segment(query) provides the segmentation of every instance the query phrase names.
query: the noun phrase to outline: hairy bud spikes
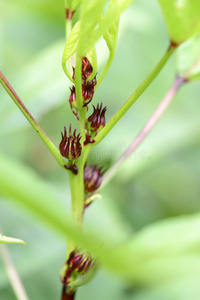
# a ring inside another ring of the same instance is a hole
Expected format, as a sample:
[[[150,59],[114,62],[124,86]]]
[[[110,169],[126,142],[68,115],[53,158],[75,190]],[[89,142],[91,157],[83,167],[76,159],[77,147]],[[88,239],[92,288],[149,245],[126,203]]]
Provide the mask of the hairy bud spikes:
[[[105,113],[107,109],[107,107],[104,107],[102,110],[102,102],[101,105],[98,104],[96,108],[95,108],[93,104],[93,108],[94,110],[92,114],[92,115],[89,116],[87,120],[87,126],[89,130],[93,132],[97,132],[98,130],[103,128],[105,125]]]
[[[82,94],[84,102],[85,102],[83,106],[87,106],[91,101],[93,97],[94,93],[94,88],[97,83],[96,76],[91,80],[92,81],[86,80],[84,78],[84,81],[82,85]]]
[[[69,260],[68,258],[67,264],[71,272],[75,272],[79,274],[80,275],[84,274],[88,269],[90,266],[92,262],[92,260],[88,255],[87,253],[83,253],[81,254],[73,252],[70,255]]]
[[[62,137],[62,139],[60,143],[59,148],[61,155],[65,157],[70,160],[74,160],[78,158],[80,156],[82,148],[80,141],[81,137],[80,136],[80,132],[76,137],[76,131],[75,129],[72,135],[71,130],[71,125],[70,123],[69,132],[69,136],[67,136],[66,126],[65,128],[64,126],[64,133],[65,134],[61,133]]]

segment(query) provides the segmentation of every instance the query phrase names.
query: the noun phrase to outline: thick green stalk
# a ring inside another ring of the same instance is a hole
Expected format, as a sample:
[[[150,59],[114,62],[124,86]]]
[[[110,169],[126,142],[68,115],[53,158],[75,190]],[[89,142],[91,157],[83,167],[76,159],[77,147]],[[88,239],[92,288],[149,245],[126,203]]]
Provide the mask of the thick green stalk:
[[[60,164],[63,168],[66,163],[65,161],[56,147],[51,141],[40,127],[28,110],[23,103],[17,94],[14,90],[1,71],[0,72],[0,82],[6,91],[18,107],[26,118],[30,124],[38,134],[47,147],[59,164]]]
[[[95,139],[95,144],[94,142],[93,146],[96,145],[103,140],[106,136],[117,123],[130,108],[136,101],[147,88],[159,73],[170,57],[175,50],[177,48],[172,45],[170,45],[170,46],[164,55],[154,69],[136,90],[129,98],[119,110],[108,123],[97,136]]]

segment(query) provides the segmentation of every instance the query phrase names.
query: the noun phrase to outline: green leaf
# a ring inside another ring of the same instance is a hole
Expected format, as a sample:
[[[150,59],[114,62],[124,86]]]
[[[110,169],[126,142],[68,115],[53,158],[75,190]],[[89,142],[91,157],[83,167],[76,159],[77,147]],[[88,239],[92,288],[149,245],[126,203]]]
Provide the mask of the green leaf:
[[[171,40],[175,43],[179,44],[184,41],[185,41],[200,31],[200,1],[198,0],[157,0],[160,4],[165,20],[169,34]]]
[[[74,26],[67,40],[64,50],[62,60],[62,64],[65,72],[69,79],[73,82],[72,76],[71,75],[66,66],[66,63],[71,56],[77,51],[78,43],[78,39],[80,30],[80,26],[81,24],[79,20]]]
[[[81,0],[65,0],[65,7],[69,9],[71,9],[75,11],[81,4]]]
[[[15,244],[20,243],[18,244],[23,244],[27,245],[27,243],[22,240],[10,237],[5,236],[1,234],[0,235],[0,243],[5,243],[10,244],[14,243]]]
[[[177,265],[181,266],[183,270],[187,273],[187,263],[184,267],[184,262],[193,257],[200,259],[200,214],[195,214],[197,215],[186,217],[179,217],[159,222],[153,225],[147,227],[139,232],[125,245],[113,252],[113,258],[112,262],[115,260],[116,271],[121,273],[126,278],[135,282],[139,281],[150,284],[156,284],[161,280],[170,280],[170,276],[176,272]]]
[[[113,60],[115,53],[117,42],[118,33],[119,23],[119,19],[117,22],[112,25],[104,35],[103,37],[106,42],[107,46],[109,50],[109,57],[107,62],[98,79],[97,86],[99,85],[105,76]]]
[[[81,23],[79,39],[79,44],[78,48],[80,56],[85,56],[86,54],[94,44],[89,44],[90,38],[90,36],[98,23],[100,19],[106,0],[93,1],[89,0],[83,0],[82,6],[81,17]]]
[[[200,36],[198,35],[183,44],[178,48],[176,53],[177,63],[177,71],[178,75],[182,76],[183,74],[187,72],[187,77],[194,77],[199,76],[200,72]]]
[[[97,232],[84,234],[78,230],[76,226],[67,213],[67,209],[59,199],[57,194],[52,187],[44,182],[34,171],[11,159],[0,153],[0,163],[1,167],[0,178],[0,196],[13,203],[20,206],[20,207],[28,212],[36,221],[44,224],[55,231],[64,238],[68,237],[76,243],[92,252],[103,261],[107,261],[107,250],[109,246],[109,240],[104,239],[103,235]]]
[[[125,1],[117,0],[112,0],[107,11],[106,10],[105,16],[100,18],[103,8],[105,1],[98,1],[98,4],[89,0],[83,1],[83,6],[81,20],[81,25],[79,45],[79,53],[81,56],[85,55],[101,36],[103,36],[113,24],[117,22],[121,14],[128,6],[133,0],[123,0]],[[99,22],[99,26],[96,26],[98,23]]]

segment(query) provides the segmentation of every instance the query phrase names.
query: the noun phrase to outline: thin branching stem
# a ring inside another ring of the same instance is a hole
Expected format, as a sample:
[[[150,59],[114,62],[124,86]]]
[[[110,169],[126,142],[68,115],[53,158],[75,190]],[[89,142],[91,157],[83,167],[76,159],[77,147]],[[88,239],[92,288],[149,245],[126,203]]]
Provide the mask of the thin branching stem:
[[[1,71],[0,72],[0,82],[6,91],[21,111],[31,125],[40,137],[47,147],[59,164],[60,164],[63,168],[66,163],[65,161],[56,147],[49,138],[40,127],[36,121],[26,107],[22,101],[13,88],[5,77]]]

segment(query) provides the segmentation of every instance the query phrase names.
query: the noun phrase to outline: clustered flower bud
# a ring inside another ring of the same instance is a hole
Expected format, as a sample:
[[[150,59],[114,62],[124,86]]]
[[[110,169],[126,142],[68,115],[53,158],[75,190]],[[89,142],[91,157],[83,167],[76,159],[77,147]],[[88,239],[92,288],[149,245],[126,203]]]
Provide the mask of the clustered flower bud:
[[[83,57],[82,60],[82,78],[85,79],[90,76],[92,75],[93,69],[92,65],[90,63],[86,57]]]
[[[105,113],[107,109],[107,107],[104,107],[102,110],[102,103],[99,105],[98,103],[96,109],[93,104],[93,111],[92,115],[89,116],[87,120],[87,126],[89,130],[93,132],[97,132],[97,131],[102,129],[105,125]]]
[[[66,263],[65,262],[66,270],[64,275],[61,279],[63,285],[67,286],[70,282],[70,281],[72,274],[77,276],[82,275],[84,275],[88,270],[93,262],[91,257],[87,254],[89,253],[77,253],[76,251],[72,251]]]
[[[85,107],[92,101],[94,93],[94,88],[97,83],[96,76],[91,80],[91,81],[84,79],[82,85],[82,93],[83,99],[85,102],[83,106]]]
[[[102,167],[99,167],[98,169],[97,165],[93,165],[85,167],[84,172],[84,188],[87,193],[91,193],[98,189],[101,184],[103,175]]]
[[[68,268],[73,272],[77,273],[79,275],[83,275],[89,268],[92,262],[91,256],[90,258],[87,253],[85,253],[79,254],[74,251],[72,252],[71,252],[70,256],[67,262]]]
[[[82,147],[80,141],[81,138],[80,133],[76,136],[76,128],[73,133],[72,135],[71,130],[71,125],[70,123],[69,132],[69,137],[67,134],[66,127],[64,127],[64,135],[61,131],[62,139],[60,143],[59,148],[61,155],[70,160],[74,160],[78,158],[81,154]]]
[[[92,100],[94,93],[94,88],[97,83],[96,76],[91,80],[87,79],[92,75],[93,69],[93,68],[89,61],[86,57],[83,57],[82,60],[82,95],[84,102],[83,107],[87,107],[87,106]],[[69,101],[72,111],[76,116],[78,120],[79,118],[78,113],[76,107],[76,97],[75,86],[72,86]],[[73,73],[72,78],[75,79],[75,69],[73,66]]]

